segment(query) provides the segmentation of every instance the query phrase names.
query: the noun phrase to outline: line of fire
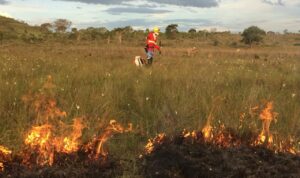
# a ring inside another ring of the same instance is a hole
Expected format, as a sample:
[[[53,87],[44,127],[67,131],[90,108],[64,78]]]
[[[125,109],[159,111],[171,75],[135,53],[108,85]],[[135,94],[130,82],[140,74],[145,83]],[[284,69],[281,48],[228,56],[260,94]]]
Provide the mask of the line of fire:
[[[271,165],[277,161],[290,166],[290,177],[299,176],[300,156],[294,138],[283,138],[277,134],[273,134],[270,129],[271,124],[276,122],[279,114],[274,111],[274,105],[273,101],[268,101],[262,107],[256,106],[249,108],[249,114],[258,119],[262,122],[262,127],[259,133],[252,132],[241,134],[237,131],[227,127],[221,123],[216,126],[212,124],[214,120],[213,114],[215,110],[213,106],[204,128],[192,131],[184,130],[176,135],[168,135],[164,133],[160,133],[145,144],[144,151],[137,156],[137,163],[141,164],[140,173],[146,177],[263,177],[270,177],[278,175],[276,171],[280,171],[280,167],[274,166],[270,169],[261,169],[267,164]],[[84,117],[77,117],[73,119],[73,124],[69,125],[63,122],[63,118],[67,117],[67,113],[61,109],[49,91],[55,87],[50,75],[40,91],[36,93],[30,92],[22,98],[26,106],[35,116],[35,124],[25,133],[23,150],[16,153],[5,146],[0,146],[0,175],[4,177],[95,177],[111,177],[119,173],[111,174],[106,171],[112,169],[118,169],[118,161],[111,159],[109,151],[105,145],[115,134],[131,134],[134,130],[134,126],[130,123],[124,127],[115,120],[110,120],[101,132],[91,138],[89,142],[83,144],[82,137],[83,130],[87,127],[84,121]],[[244,127],[243,123],[246,113],[242,113],[239,119],[241,127]],[[80,170],[82,173],[73,173]]]

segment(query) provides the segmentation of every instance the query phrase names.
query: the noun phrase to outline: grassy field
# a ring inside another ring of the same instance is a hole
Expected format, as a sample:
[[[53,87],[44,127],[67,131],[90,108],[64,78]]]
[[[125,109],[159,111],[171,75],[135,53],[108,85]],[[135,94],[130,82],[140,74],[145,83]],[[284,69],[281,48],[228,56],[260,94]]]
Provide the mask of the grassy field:
[[[115,155],[134,160],[140,154],[147,139],[161,132],[169,133],[179,132],[183,129],[202,129],[210,113],[213,117],[213,125],[224,123],[226,127],[230,127],[241,131],[246,127],[256,131],[261,130],[261,123],[258,116],[250,112],[251,108],[258,106],[263,109],[267,101],[274,101],[274,109],[278,114],[277,123],[271,125],[271,131],[275,134],[286,136],[292,135],[300,139],[300,52],[299,47],[259,47],[249,48],[207,47],[199,48],[198,52],[191,56],[187,56],[185,48],[164,47],[161,55],[156,55],[153,67],[149,68],[137,68],[133,63],[134,55],[144,55],[142,47],[110,45],[98,45],[94,43],[63,44],[7,44],[1,47],[0,52],[0,136],[0,143],[14,150],[19,150],[23,143],[24,133],[35,123],[34,119],[20,99],[29,92],[39,92],[48,75],[52,76],[55,85],[54,94],[60,108],[68,113],[64,121],[71,124],[73,117],[84,116],[87,127],[84,132],[84,138],[88,139],[99,130],[103,124],[108,123],[110,119],[114,119],[125,125],[129,122],[133,124],[134,132],[114,137],[109,143],[110,152]],[[240,118],[244,113],[244,128],[240,128]],[[124,173],[125,177],[135,172],[133,167],[128,173]]]

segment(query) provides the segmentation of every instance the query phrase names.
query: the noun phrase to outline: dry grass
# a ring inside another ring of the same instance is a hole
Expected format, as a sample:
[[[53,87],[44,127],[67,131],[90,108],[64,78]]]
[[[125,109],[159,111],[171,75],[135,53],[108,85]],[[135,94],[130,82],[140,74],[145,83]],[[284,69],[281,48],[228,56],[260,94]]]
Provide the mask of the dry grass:
[[[274,101],[275,111],[279,113],[278,122],[271,126],[271,131],[279,134],[299,136],[300,97],[300,77],[299,73],[300,63],[300,53],[298,47],[273,47],[253,48],[197,47],[199,51],[190,57],[186,55],[186,48],[171,48],[165,47],[161,56],[157,55],[153,67],[141,69],[136,68],[132,62],[135,55],[143,55],[143,48],[112,45],[103,46],[96,43],[64,44],[54,44],[31,45],[6,45],[0,49],[0,86],[0,143],[8,146],[13,149],[17,149],[21,146],[24,132],[32,123],[33,118],[30,118],[21,100],[22,96],[30,91],[37,91],[42,85],[48,75],[52,75],[57,86],[55,93],[59,106],[68,113],[67,123],[75,116],[85,116],[90,129],[85,131],[85,135],[93,135],[100,123],[112,119],[125,123],[132,122],[135,127],[136,134],[117,137],[111,141],[110,150],[116,154],[134,159],[141,149],[147,138],[159,132],[173,133],[185,129],[200,129],[204,125],[212,107],[216,108],[212,114],[215,125],[222,121],[226,126],[238,129],[240,122],[240,115],[245,113],[245,124],[253,129],[260,129],[259,118],[248,113],[251,107],[264,105],[266,101]]]

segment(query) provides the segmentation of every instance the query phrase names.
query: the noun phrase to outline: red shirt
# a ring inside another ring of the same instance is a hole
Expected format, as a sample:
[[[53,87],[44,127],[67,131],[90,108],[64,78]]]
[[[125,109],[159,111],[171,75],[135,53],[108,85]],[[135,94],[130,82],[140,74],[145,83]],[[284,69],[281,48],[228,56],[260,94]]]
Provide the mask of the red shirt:
[[[155,48],[158,50],[160,50],[160,47],[156,44],[157,40],[157,36],[154,32],[150,32],[147,37],[147,44],[148,50],[153,50]]]

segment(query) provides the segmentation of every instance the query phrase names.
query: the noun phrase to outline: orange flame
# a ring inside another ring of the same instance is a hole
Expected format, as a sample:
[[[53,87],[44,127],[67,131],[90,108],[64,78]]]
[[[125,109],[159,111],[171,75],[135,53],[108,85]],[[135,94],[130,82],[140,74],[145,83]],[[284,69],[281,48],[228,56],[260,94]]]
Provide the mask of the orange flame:
[[[4,164],[5,163],[1,162],[2,161],[6,160],[8,156],[10,156],[12,152],[12,151],[5,147],[0,145],[0,158],[2,158],[0,160],[0,172],[3,171],[4,171]],[[4,159],[5,160],[1,160],[2,159]]]
[[[205,140],[210,141],[208,140],[212,139],[213,136],[212,131],[213,128],[210,123],[211,123],[212,119],[213,119],[212,112],[211,112],[207,120],[206,124],[202,130],[202,134],[203,134]]]
[[[211,141],[215,144],[221,147],[226,148],[233,146],[237,146],[241,145],[241,140],[237,139],[236,140],[234,135],[231,134],[233,133],[229,131],[231,130],[226,130],[226,128],[224,124],[221,124],[218,129],[216,133],[214,135],[214,139]]]
[[[58,144],[57,147],[60,147],[60,145],[63,145],[63,149],[60,151],[66,153],[70,153],[78,151],[79,147],[79,139],[82,135],[82,131],[85,126],[82,123],[82,118],[76,118],[72,121],[74,121],[73,127],[73,131],[71,135],[71,137],[65,137],[63,140],[63,142]]]
[[[97,139],[99,142],[96,149],[96,157],[103,156],[107,156],[108,154],[108,152],[104,150],[104,146],[103,148],[104,143],[106,143],[109,138],[113,136],[114,133],[119,133],[128,132],[132,130],[132,124],[129,124],[129,128],[128,129],[124,129],[116,120],[110,120],[110,124],[109,125],[105,130],[103,134]]]
[[[28,134],[25,140],[25,144],[29,146],[31,149],[36,150],[38,154],[37,163],[37,164],[41,165],[45,165],[47,164],[52,165],[54,158],[53,159],[54,151],[51,142],[51,137],[52,131],[51,133],[52,126],[47,124],[44,125],[31,128],[33,129],[28,133]],[[26,163],[29,158],[25,158],[24,162]]]
[[[109,138],[111,138],[114,134],[119,133],[124,133],[131,132],[132,130],[132,124],[130,123],[126,129],[122,126],[115,120],[110,120],[110,121],[109,125],[105,128],[103,133],[98,137],[94,137],[92,141],[90,142],[84,147],[86,152],[87,152],[90,150],[92,151],[89,157],[96,159],[100,157],[105,157],[109,154],[108,153],[104,148],[105,143],[107,142]]]
[[[155,146],[158,145],[162,144],[163,141],[166,135],[164,134],[166,133],[162,133],[158,134],[155,138],[151,139],[148,139],[148,143],[146,144],[145,149],[146,154],[151,154],[154,150]]]
[[[98,139],[99,143],[96,149],[96,157],[102,156],[106,156],[108,153],[104,150],[103,146],[104,144],[108,139],[108,138],[112,136],[114,132],[117,132],[122,133],[124,129],[123,128],[122,126],[118,124],[115,120],[111,120],[110,123],[110,125],[106,128],[104,132]]]
[[[82,134],[82,130],[84,127],[81,118],[75,118],[74,121],[73,127],[73,131],[70,137],[56,137],[53,133],[54,126],[47,124],[41,126],[33,127],[29,133],[28,134],[25,140],[25,144],[31,148],[32,149],[37,151],[38,156],[37,160],[37,164],[42,165],[52,165],[54,160],[54,151],[58,152],[71,153],[77,151],[79,148],[79,141],[78,141]],[[25,162],[27,161],[25,158]]]
[[[82,118],[77,118],[73,119],[73,125],[71,126],[66,125],[61,119],[67,116],[66,112],[61,110],[57,105],[57,102],[54,97],[55,96],[53,90],[56,86],[53,84],[52,77],[48,75],[47,80],[41,89],[36,93],[30,93],[22,97],[22,99],[31,113],[36,117],[36,125],[29,130],[25,136],[24,142],[26,146],[26,148],[23,153],[23,158],[22,163],[28,166],[33,166],[30,164],[36,164],[42,166],[49,165],[53,165],[56,153],[63,153],[68,154],[76,152],[81,148],[88,148],[88,151],[92,151],[89,157],[97,158],[101,156],[105,156],[109,153],[104,150],[103,146],[107,141],[111,137],[116,133],[132,132],[132,124],[129,124],[127,128],[122,127],[117,121],[111,120],[108,127],[105,129],[103,134],[99,137],[95,137],[88,145],[82,146],[80,140],[85,125]],[[6,154],[11,154],[11,151],[0,145],[0,158],[1,158]],[[1,159],[0,160],[0,170],[4,170],[4,164]]]
[[[184,138],[189,138],[190,137],[194,139],[197,139],[197,135],[196,131],[189,132],[185,130],[183,130],[182,134]]]
[[[4,171],[4,165],[1,161],[0,163],[0,172],[3,171]]]
[[[205,126],[202,130],[203,135],[205,139],[205,140],[209,140],[213,137],[212,132],[212,126],[209,124]]]
[[[36,116],[36,120],[39,126],[34,126],[28,133],[25,139],[25,143],[28,147],[36,152],[37,156],[36,163],[40,165],[52,165],[54,160],[54,153],[56,152],[71,153],[77,151],[79,148],[79,138],[81,137],[84,126],[81,118],[74,118],[73,131],[70,136],[66,136],[65,128],[60,126],[66,126],[63,122],[59,120],[53,120],[56,118],[62,118],[67,116],[66,112],[57,107],[57,102],[54,98],[53,88],[57,87],[53,84],[52,77],[48,76],[46,81],[42,88],[38,93],[34,94],[30,93],[22,98],[25,103],[33,111]],[[29,154],[24,160],[25,163],[29,163],[27,161],[31,159]],[[62,133],[57,132],[63,129]]]
[[[53,165],[55,152],[60,152],[68,154],[78,151],[80,147],[80,139],[82,135],[82,131],[85,126],[82,121],[82,118],[75,118],[73,121],[72,130],[71,134],[67,134],[67,132],[57,133],[57,125],[49,123],[55,118],[62,118],[67,116],[66,112],[58,108],[56,100],[52,96],[48,96],[42,92],[37,94],[24,96],[23,99],[34,111],[37,119],[41,125],[32,127],[25,139],[25,144],[31,151],[29,154],[35,153],[37,155],[36,162],[39,165]],[[105,128],[103,134],[98,137],[96,137],[84,147],[86,150],[92,150],[92,152],[89,156],[96,159],[100,157],[105,157],[109,154],[104,148],[105,143],[115,134],[128,132],[132,131],[132,124],[129,124],[128,128],[125,128],[115,120],[110,120],[108,127]],[[216,109],[218,105],[214,104],[208,117],[202,132],[204,140],[223,147],[240,144],[237,142],[233,142],[233,136],[229,133],[225,133],[225,126],[221,125],[220,130],[214,129],[211,125],[213,118],[213,113]],[[261,112],[259,116],[263,123],[262,130],[257,139],[255,140],[254,145],[263,144],[269,144],[273,143],[273,136],[270,132],[269,128],[272,121],[276,119],[277,113],[273,112],[273,102],[268,102],[265,109]],[[157,145],[161,145],[165,139],[166,135],[167,134],[161,133],[154,138],[149,140],[145,147],[146,154],[151,154]],[[288,152],[295,154],[298,151],[292,146],[293,140],[286,143],[280,142],[279,149]],[[48,76],[47,82],[43,86],[42,90],[50,90],[56,87],[52,82],[52,77]],[[182,134],[184,138],[191,138],[197,141],[197,131],[189,132],[184,130]],[[12,151],[0,145],[0,156],[5,155],[10,155]],[[252,117],[259,108],[259,107],[252,107],[249,113]],[[25,155],[23,162],[29,165],[30,156],[32,155]],[[4,171],[4,163],[0,161],[0,171]],[[240,118],[241,123],[245,117],[245,113],[243,113]]]
[[[23,102],[27,105],[30,110],[33,111],[36,116],[36,119],[37,123],[41,124],[42,123],[47,122],[52,119],[66,117],[67,113],[64,111],[60,110],[57,106],[57,102],[54,98],[53,90],[56,86],[52,83],[52,77],[48,76],[46,81],[42,88],[36,93],[30,93],[22,97]]]
[[[279,113],[273,112],[273,102],[271,101],[266,104],[266,106],[259,115],[259,116],[262,121],[262,130],[257,138],[252,145],[259,145],[264,144],[268,147],[273,149],[276,152],[287,152],[293,154],[297,154],[300,152],[296,149],[294,140],[290,137],[289,139],[281,140],[276,139],[276,143],[275,144],[274,137],[270,131],[270,125],[273,120],[276,122],[276,118],[278,114]]]
[[[294,139],[290,138],[288,140],[284,142],[280,142],[279,145],[279,150],[285,152],[287,152],[293,154],[297,154],[299,153],[299,149],[298,151],[296,147],[295,149],[294,143]]]
[[[212,139],[213,137],[212,130],[213,132],[213,126],[212,128],[211,124],[214,118],[213,113],[215,113],[219,107],[220,104],[225,98],[218,96],[213,99],[213,104],[209,114],[205,125],[203,129],[202,128],[202,133],[204,137],[205,140],[208,141]]]
[[[0,154],[6,155],[10,155],[12,152],[12,151],[5,147],[0,145]]]
[[[66,117],[66,115],[67,115],[65,111],[61,111],[57,106],[57,104],[55,100],[51,98],[49,98],[42,96],[36,96],[38,97],[35,102],[34,104],[35,106],[35,111],[37,114],[37,120],[40,120],[48,122],[50,119]]]
[[[257,139],[255,143],[256,145],[259,144],[272,144],[273,142],[273,136],[270,132],[270,129],[269,129],[271,122],[275,119],[278,114],[279,113],[273,112],[273,102],[268,102],[265,109],[261,112],[259,116],[263,123],[262,130]]]

